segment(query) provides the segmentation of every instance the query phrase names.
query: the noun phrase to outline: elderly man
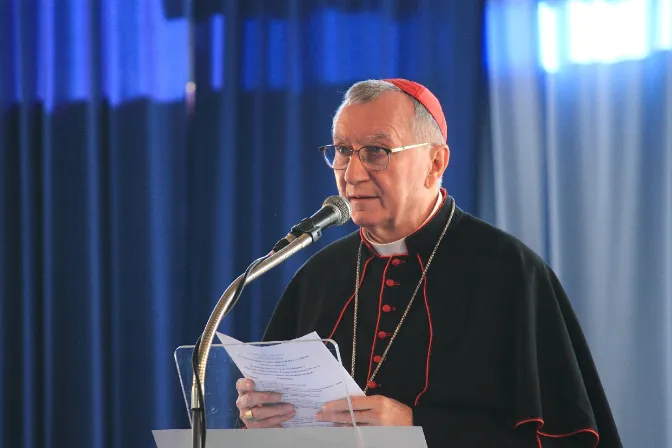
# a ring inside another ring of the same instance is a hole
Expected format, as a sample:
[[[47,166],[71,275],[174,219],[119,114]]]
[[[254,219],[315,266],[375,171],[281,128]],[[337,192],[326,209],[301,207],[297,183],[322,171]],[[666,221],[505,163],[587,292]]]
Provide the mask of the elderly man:
[[[438,99],[422,85],[402,79],[364,81],[350,87],[333,120],[333,144],[319,148],[335,175],[338,192],[350,202],[353,220],[361,229],[319,251],[297,272],[281,298],[266,332],[265,340],[286,340],[317,331],[320,336],[332,338],[340,345],[344,365],[367,394],[352,400],[358,425],[421,425],[429,447],[571,447],[620,446],[619,437],[586,341],[558,279],[544,261],[517,239],[461,210],[440,183],[450,158],[446,122]],[[280,399],[277,394],[258,392],[250,380],[238,380],[240,416],[250,428],[275,427],[293,417],[292,405],[263,406]],[[318,421],[349,422],[346,400],[329,403],[315,416]]]

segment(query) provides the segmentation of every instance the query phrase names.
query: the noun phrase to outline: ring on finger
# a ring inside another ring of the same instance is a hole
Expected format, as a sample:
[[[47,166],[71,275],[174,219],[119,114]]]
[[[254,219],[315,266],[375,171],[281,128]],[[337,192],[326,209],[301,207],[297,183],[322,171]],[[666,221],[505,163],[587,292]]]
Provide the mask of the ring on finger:
[[[248,421],[249,422],[253,422],[257,420],[254,416],[253,414],[253,410],[252,409],[248,409],[244,414],[244,420]]]

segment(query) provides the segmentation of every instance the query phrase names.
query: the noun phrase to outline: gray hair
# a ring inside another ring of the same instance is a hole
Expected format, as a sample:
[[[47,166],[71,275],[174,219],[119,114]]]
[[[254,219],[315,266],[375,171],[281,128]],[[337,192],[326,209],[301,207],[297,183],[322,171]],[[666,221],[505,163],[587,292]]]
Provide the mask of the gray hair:
[[[393,84],[383,80],[366,80],[355,83],[347,90],[341,103],[334,116],[332,127],[332,135],[336,119],[342,110],[346,107],[351,105],[367,103],[373,100],[385,92],[390,91],[396,91],[404,94],[414,103],[414,114],[412,118],[412,132],[419,143],[427,142],[437,144],[444,144],[445,142],[437,122],[424,105]]]

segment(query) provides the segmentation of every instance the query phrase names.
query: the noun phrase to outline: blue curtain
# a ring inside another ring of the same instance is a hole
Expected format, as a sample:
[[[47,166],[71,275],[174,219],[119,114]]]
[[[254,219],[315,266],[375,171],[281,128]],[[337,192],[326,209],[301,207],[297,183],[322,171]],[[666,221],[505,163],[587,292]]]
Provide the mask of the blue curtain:
[[[170,353],[178,344],[194,340],[187,289],[188,182],[187,117],[184,96],[189,70],[187,22],[167,23],[159,6],[147,2],[27,1],[3,1],[0,8],[0,291],[2,309],[0,315],[0,444],[4,447],[56,447],[151,446],[150,428],[183,425],[186,421]]]
[[[347,86],[359,79],[404,76],[426,84],[442,101],[448,119],[452,160],[444,183],[463,208],[474,212],[480,208],[480,124],[486,79],[483,69],[483,5],[477,1],[439,0],[416,2],[386,1],[224,1],[10,0],[0,3],[0,414],[0,445],[10,447],[154,447],[150,430],[188,426],[187,412],[172,358],[176,346],[194,343],[221,292],[251,260],[263,254],[299,220],[317,210],[325,197],[336,192],[331,172],[321,162],[317,147],[330,139],[331,116]],[[320,242],[251,286],[221,330],[245,341],[258,339],[290,275],[312,252],[354,228],[348,226],[328,231]]]
[[[672,446],[672,126],[672,0],[650,1],[566,1],[544,2],[491,1],[487,6],[488,66],[491,107],[491,193],[484,196],[483,207],[490,210],[492,221],[521,238],[546,258],[564,283],[588,339],[625,446],[635,447]]]
[[[317,148],[331,140],[331,118],[346,88],[355,81],[371,77],[409,77],[427,85],[443,102],[449,125],[449,143],[453,149],[450,168],[444,182],[465,210],[476,210],[478,202],[477,174],[480,107],[486,99],[481,30],[482,8],[477,3],[435,1],[413,6],[403,2],[322,2],[274,2],[255,1],[249,2],[224,2],[222,11],[196,22],[195,31],[197,97],[194,128],[195,168],[200,174],[195,190],[202,203],[189,213],[190,220],[202,226],[197,233],[203,237],[190,245],[205,264],[193,295],[214,299],[251,260],[268,250],[298,220],[318,210],[326,196],[337,193],[332,172],[324,164]],[[250,299],[240,304],[222,328],[249,340],[260,336],[279,292],[293,273],[314,250],[355,229],[351,225],[328,231],[323,239],[310,250],[296,257],[248,290]]]

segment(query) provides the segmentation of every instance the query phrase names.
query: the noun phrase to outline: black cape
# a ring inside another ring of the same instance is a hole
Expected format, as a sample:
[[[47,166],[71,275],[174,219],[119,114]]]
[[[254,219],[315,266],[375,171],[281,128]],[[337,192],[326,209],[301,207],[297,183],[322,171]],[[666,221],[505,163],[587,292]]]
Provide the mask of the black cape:
[[[543,260],[516,238],[455,207],[454,215],[411,308],[367,395],[380,394],[397,400],[412,408],[415,425],[422,426],[429,447],[597,447],[616,447],[622,445],[587,343],[568,299],[553,271]],[[352,351],[354,292],[358,247],[363,240],[360,233],[352,233],[317,252],[297,272],[278,303],[264,337],[267,341],[292,339],[316,331],[323,338],[333,338],[339,346],[344,366],[350,372]],[[408,253],[381,258],[365,243],[362,250],[355,379],[363,390],[402,315],[420,279],[421,274],[450,215],[453,200],[443,190],[444,200],[439,210],[427,224],[406,239]]]

